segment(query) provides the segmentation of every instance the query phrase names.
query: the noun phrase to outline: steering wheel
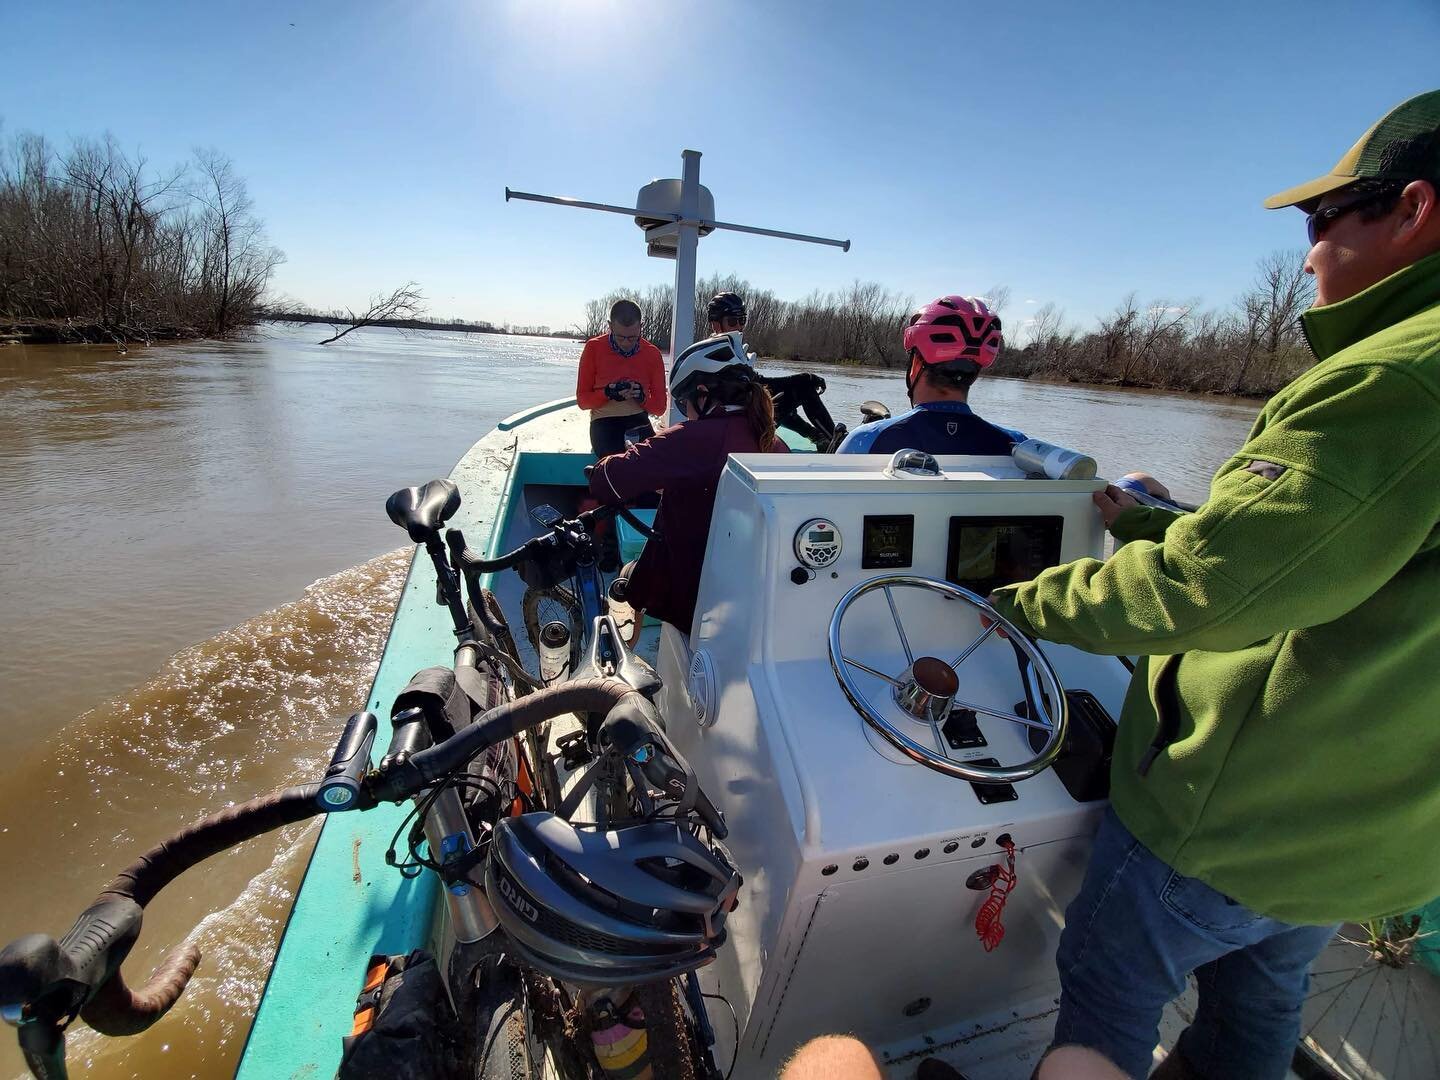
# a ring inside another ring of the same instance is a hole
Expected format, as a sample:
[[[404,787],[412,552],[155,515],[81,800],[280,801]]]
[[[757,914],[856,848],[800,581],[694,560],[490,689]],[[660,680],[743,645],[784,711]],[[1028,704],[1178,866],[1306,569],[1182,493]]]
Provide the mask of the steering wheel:
[[[829,623],[828,648],[831,667],[844,694],[861,718],[887,741],[916,762],[948,775],[978,783],[1011,783],[1030,778],[1050,766],[1061,751],[1069,721],[1065,693],[1053,666],[1032,640],[974,592],[944,581],[921,576],[883,575],[855,585],[838,603]],[[990,620],[990,624],[949,663],[934,656],[914,657],[891,592],[896,588],[917,589],[961,601]],[[967,709],[1046,733],[1046,741],[1035,757],[1013,766],[982,766],[952,759],[935,747],[944,746],[941,728],[953,708]],[[998,629],[1004,629],[1015,650],[1030,717],[955,698],[959,685],[957,669]],[[840,640],[846,614],[857,599],[876,590],[883,590],[909,666],[897,676],[888,675],[844,654]],[[911,717],[932,727],[936,741],[933,747],[915,740],[872,704],[851,673],[855,668],[889,684],[893,703]]]

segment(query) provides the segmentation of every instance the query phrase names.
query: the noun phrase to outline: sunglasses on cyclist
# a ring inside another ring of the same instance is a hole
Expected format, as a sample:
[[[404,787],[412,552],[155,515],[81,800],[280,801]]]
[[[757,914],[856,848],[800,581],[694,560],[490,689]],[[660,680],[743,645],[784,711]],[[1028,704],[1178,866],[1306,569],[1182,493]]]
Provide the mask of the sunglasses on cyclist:
[[[747,320],[745,316],[741,316],[725,315],[719,320],[721,325],[725,330],[736,329],[744,329]]]
[[[1319,209],[1307,215],[1306,220],[1308,240],[1314,246],[1336,220],[1353,211],[1396,196],[1399,190],[1392,187],[1387,187],[1368,192],[1348,201]]]

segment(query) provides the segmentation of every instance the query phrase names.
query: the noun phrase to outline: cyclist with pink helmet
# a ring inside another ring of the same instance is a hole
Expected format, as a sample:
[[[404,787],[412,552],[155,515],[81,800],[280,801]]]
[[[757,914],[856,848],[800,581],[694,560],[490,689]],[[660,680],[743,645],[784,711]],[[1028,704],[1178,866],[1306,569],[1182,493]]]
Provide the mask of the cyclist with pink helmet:
[[[917,449],[936,454],[1008,455],[1012,446],[1026,438],[1022,433],[991,424],[972,412],[967,400],[970,387],[981,372],[994,363],[1002,344],[1001,322],[980,298],[950,295],[921,306],[912,315],[904,332],[904,343],[909,363],[905,384],[913,409],[898,416],[862,425],[851,432],[836,452],[847,453],[888,454],[901,449]]]

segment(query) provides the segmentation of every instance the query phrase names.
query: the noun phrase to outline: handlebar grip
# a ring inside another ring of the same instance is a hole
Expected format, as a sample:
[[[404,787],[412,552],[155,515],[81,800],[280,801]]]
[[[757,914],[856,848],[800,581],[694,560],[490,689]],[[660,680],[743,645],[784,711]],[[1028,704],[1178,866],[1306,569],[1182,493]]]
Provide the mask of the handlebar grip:
[[[183,993],[201,958],[201,951],[193,944],[185,944],[169,953],[139,990],[130,990],[118,969],[99,989],[94,996],[81,1010],[80,1015],[90,1027],[107,1036],[122,1036],[136,1034],[147,1029],[168,1012]]]
[[[34,1012],[34,1019],[61,1024],[69,1021],[116,973],[139,936],[144,910],[133,899],[112,893],[104,893],[79,916],[68,933],[57,942],[46,934],[29,934],[0,949],[0,1005],[9,1009],[22,1005]]]
[[[143,917],[143,908],[131,898],[102,893],[100,898],[82,913],[70,930],[58,943],[63,976],[89,987],[90,996],[116,972],[139,936]]]
[[[536,542],[546,537],[540,537],[528,541],[512,551],[500,555],[493,559],[484,559],[467,546],[462,548],[457,545],[451,545],[451,556],[462,572],[477,573],[495,573],[510,569],[530,555]]]
[[[378,726],[378,718],[368,710],[352,715],[347,722],[316,796],[317,805],[326,812],[336,812],[356,808],[361,791],[361,779],[370,766],[370,757]]]

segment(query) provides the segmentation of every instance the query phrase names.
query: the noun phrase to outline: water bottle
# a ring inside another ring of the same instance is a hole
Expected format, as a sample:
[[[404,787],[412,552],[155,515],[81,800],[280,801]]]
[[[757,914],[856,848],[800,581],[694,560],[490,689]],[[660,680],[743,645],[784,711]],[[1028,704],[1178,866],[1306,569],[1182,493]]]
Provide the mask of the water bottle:
[[[1031,476],[1041,476],[1056,480],[1093,479],[1097,474],[1097,465],[1094,459],[1076,451],[1046,443],[1036,439],[1028,439],[1012,448],[1011,455],[1016,466]]]
[[[627,645],[634,644],[637,618],[636,611],[628,601],[628,578],[616,577],[612,582],[607,592],[608,602],[608,611],[614,621],[622,639]]]
[[[546,623],[540,630],[537,650],[541,680],[547,686],[563,680],[569,674],[571,655],[571,630],[566,624],[557,620]]]

